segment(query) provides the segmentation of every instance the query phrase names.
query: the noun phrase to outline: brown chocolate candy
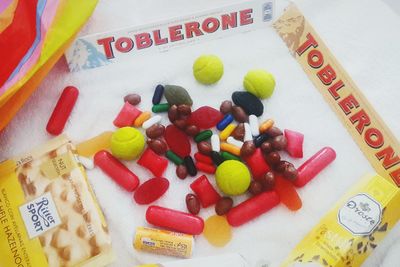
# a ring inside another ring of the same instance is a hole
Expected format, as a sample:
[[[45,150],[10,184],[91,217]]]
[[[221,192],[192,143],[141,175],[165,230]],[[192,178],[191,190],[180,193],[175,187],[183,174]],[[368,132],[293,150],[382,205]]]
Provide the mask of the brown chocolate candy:
[[[176,105],[172,105],[168,110],[168,117],[170,121],[170,122],[174,122],[178,117],[178,107]]]
[[[181,164],[176,167],[176,173],[177,177],[183,180],[184,179],[187,177],[188,173],[185,165]]]
[[[237,122],[243,123],[248,121],[248,116],[246,112],[239,106],[233,106],[231,112],[234,118]]]
[[[260,181],[263,186],[264,190],[266,190],[268,191],[273,189],[275,185],[275,177],[274,173],[270,171],[270,172],[265,173],[261,178]]]
[[[267,155],[269,153],[273,151],[273,148],[271,142],[267,141],[266,141],[262,143],[260,147],[263,153]]]
[[[210,155],[212,150],[211,144],[209,142],[205,141],[200,141],[202,142],[197,143],[197,147],[199,152],[205,155]]]
[[[199,213],[200,209],[200,202],[197,196],[193,194],[187,194],[185,199],[187,208],[188,210],[191,214],[196,215]]]
[[[285,136],[283,135],[278,135],[272,139],[272,147],[276,150],[283,150],[285,149],[287,145],[287,141]]]
[[[263,192],[264,190],[264,188],[261,182],[259,181],[254,180],[252,181],[251,181],[250,185],[248,191],[249,189],[249,192],[253,195],[257,195]]]
[[[174,121],[173,124],[178,128],[182,130],[184,130],[185,129],[187,125],[187,121],[183,119],[178,119]]]
[[[147,142],[148,146],[156,153],[160,155],[165,154],[165,153],[167,150],[167,145],[165,141],[160,139],[148,139]]]
[[[194,125],[190,125],[185,128],[185,133],[190,136],[194,136],[198,134],[200,131],[198,127]]]
[[[182,104],[177,107],[178,111],[178,112],[180,116],[185,115],[187,116],[191,114],[191,108],[190,106],[185,104]]]
[[[256,147],[253,141],[246,141],[241,148],[240,152],[240,156],[242,157],[246,157],[250,156],[255,152],[256,148]]]
[[[232,102],[228,100],[226,100],[222,102],[220,108],[220,112],[224,114],[230,113],[232,108]]]
[[[280,164],[280,154],[278,152],[274,151],[269,153],[265,156],[265,159],[269,164],[273,166],[278,164],[279,162]]]
[[[127,102],[132,105],[138,105],[141,101],[141,96],[137,94],[129,94],[124,97],[124,102]]]
[[[271,137],[275,137],[283,134],[281,130],[278,128],[274,126],[270,128],[265,132],[265,133],[269,135]]]
[[[146,136],[149,138],[154,139],[164,135],[165,130],[165,127],[161,124],[157,123],[146,129]]]
[[[238,124],[237,126],[231,134],[231,136],[238,140],[243,141],[245,133],[245,131],[244,124],[242,123]]]
[[[283,176],[287,179],[293,181],[298,178],[298,172],[296,168],[291,164],[292,165],[286,165],[286,166],[283,172]]]
[[[232,198],[228,197],[221,197],[216,204],[215,209],[217,215],[221,216],[228,213],[230,209],[231,209],[233,205],[233,201]]]
[[[292,165],[293,164],[289,162],[284,160],[282,160],[277,164],[275,166],[275,170],[278,172],[283,173],[288,165]]]

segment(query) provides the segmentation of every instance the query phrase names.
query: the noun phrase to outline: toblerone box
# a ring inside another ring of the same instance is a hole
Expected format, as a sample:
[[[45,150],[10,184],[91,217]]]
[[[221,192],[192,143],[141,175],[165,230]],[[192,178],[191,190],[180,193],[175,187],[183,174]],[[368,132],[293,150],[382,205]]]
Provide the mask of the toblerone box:
[[[364,261],[377,246],[379,242],[383,239],[391,228],[396,224],[400,217],[398,210],[400,202],[400,192],[398,188],[386,179],[378,175],[370,175],[365,177],[338,201],[334,208],[328,212],[322,220],[306,236],[295,248],[281,267],[291,266],[300,263],[317,263],[322,266],[345,267],[361,266]]]
[[[400,218],[398,207],[400,203],[400,144],[348,74],[339,63],[319,36],[298,8],[294,5],[290,5],[279,19],[272,25],[285,43],[296,60],[346,128],[373,167],[379,175],[365,177],[344,196],[338,202],[335,206],[311,231],[294,249],[282,266],[297,266],[306,263],[336,267],[349,266],[353,267],[360,266]]]
[[[0,163],[0,267],[46,267],[71,266],[100,267],[109,264],[113,259],[113,255],[110,238],[105,220],[92,191],[83,168],[79,161],[77,161],[75,148],[67,138],[60,136],[26,155]]]

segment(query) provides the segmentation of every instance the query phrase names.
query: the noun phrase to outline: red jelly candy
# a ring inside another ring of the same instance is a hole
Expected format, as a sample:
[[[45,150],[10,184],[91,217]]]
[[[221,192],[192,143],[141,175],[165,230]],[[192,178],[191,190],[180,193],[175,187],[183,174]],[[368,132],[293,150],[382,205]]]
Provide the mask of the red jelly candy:
[[[190,155],[191,149],[191,145],[188,136],[182,131],[174,125],[170,125],[166,128],[164,136],[167,143],[170,149],[171,150],[176,154],[183,158],[186,156]]]
[[[291,156],[295,158],[302,158],[303,156],[303,145],[304,135],[298,132],[285,129],[284,132],[287,142],[286,150],[289,154]]]
[[[46,128],[47,132],[53,135],[57,135],[61,133],[64,128],[68,118],[70,115],[78,97],[79,93],[78,89],[72,86],[67,86],[63,91],[50,117]]]
[[[109,176],[116,182],[130,192],[136,189],[139,184],[139,180],[137,176],[132,172],[124,165],[107,151],[102,150],[96,153],[94,157],[94,163],[99,167]]]
[[[142,112],[134,106],[129,103],[130,102],[125,102],[125,103],[118,115],[113,122],[115,126],[120,128],[122,127],[129,126],[133,125],[133,124],[135,120]]]
[[[298,168],[298,178],[293,182],[296,187],[302,187],[310,181],[320,172],[325,168],[332,162],[336,159],[336,152],[332,148],[328,147],[324,147],[305,162]]]
[[[290,210],[294,211],[299,210],[302,206],[302,202],[293,184],[288,180],[279,175],[275,175],[275,185],[274,189],[278,194],[280,198],[282,203],[287,206]]]
[[[270,167],[269,166],[266,162],[263,156],[263,154],[260,148],[257,148],[253,154],[245,159],[246,162],[248,166],[249,167],[254,179],[260,179],[266,172],[270,171]]]
[[[142,205],[144,204],[148,204],[153,202],[160,198],[168,189],[169,187],[169,181],[165,178],[159,177],[161,178],[153,178],[147,181],[141,185],[137,188],[134,194],[134,199],[137,203]]]
[[[168,165],[168,160],[156,154],[152,149],[148,148],[147,148],[141,156],[137,163],[142,166],[146,168],[150,171],[157,177],[161,177],[166,169]]]
[[[195,193],[198,197],[203,207],[205,208],[216,203],[220,198],[220,196],[211,184],[205,175],[202,175],[193,182],[190,186],[191,188]]]
[[[213,164],[212,158],[199,152],[196,152],[194,155],[194,159],[195,157],[196,161],[208,164]]]
[[[148,223],[164,228],[168,228],[180,232],[193,235],[198,235],[202,233],[204,228],[204,222],[202,218],[191,214],[158,206],[150,206],[146,212],[146,219]]]
[[[198,171],[202,171],[202,172],[210,174],[214,174],[216,171],[216,167],[212,164],[205,163],[200,161],[199,161],[195,163],[196,168]]]
[[[279,204],[279,197],[277,193],[273,191],[267,191],[269,192],[264,192],[257,195],[239,204],[238,206],[234,207],[228,212],[227,217],[228,223],[232,226],[239,226],[265,213],[274,207]]]
[[[207,106],[204,106],[199,108],[195,111],[191,113],[191,115],[188,120],[188,125],[194,125],[201,129],[208,129],[213,127],[216,126],[219,121],[223,119],[223,114],[219,111],[211,107]]]

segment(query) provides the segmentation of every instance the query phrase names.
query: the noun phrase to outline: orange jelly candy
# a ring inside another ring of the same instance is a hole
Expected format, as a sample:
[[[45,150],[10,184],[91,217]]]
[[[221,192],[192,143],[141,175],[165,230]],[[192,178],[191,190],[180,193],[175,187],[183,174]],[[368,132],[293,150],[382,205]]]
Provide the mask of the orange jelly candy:
[[[210,217],[205,221],[204,231],[203,232],[204,236],[211,245],[218,247],[222,247],[226,245],[231,240],[232,236],[231,226],[229,225],[225,216],[222,216],[214,215]]]
[[[275,187],[274,189],[278,194],[282,203],[287,206],[287,208],[293,211],[299,210],[302,206],[302,202],[293,184],[288,180],[279,175],[275,175]]]

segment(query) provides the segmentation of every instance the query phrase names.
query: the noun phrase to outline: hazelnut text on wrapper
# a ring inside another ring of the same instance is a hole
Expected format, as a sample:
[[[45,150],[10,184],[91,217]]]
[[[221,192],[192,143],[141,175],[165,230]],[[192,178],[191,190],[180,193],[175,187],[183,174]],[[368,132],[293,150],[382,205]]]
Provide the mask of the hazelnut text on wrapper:
[[[388,171],[391,177],[396,184],[400,187],[400,159],[392,145],[386,144],[385,140],[384,131],[375,126],[379,126],[379,122],[374,122],[369,114],[369,110],[365,109],[357,97],[353,93],[348,94],[342,93],[339,91],[347,86],[343,81],[336,73],[334,69],[330,63],[325,64],[324,55],[318,48],[319,44],[311,33],[307,33],[305,42],[300,45],[296,50],[297,56],[307,56],[307,62],[310,67],[318,70],[316,74],[319,80],[340,108],[344,115],[351,123],[360,136],[362,136],[364,141],[367,146],[375,151],[375,156],[380,162],[383,168]]]
[[[135,34],[134,38],[128,37],[121,37],[117,39],[113,36],[108,37],[97,40],[97,44],[103,47],[107,59],[115,58],[114,49],[121,53],[127,53],[133,50],[135,44],[137,50],[148,48],[154,46],[164,45],[169,43],[200,36],[206,34],[210,34],[215,32],[218,30],[227,30],[230,28],[235,28],[239,26],[245,26],[253,23],[253,10],[252,8],[221,15],[220,18],[210,17],[205,18],[201,23],[197,21],[188,22],[181,25],[175,25],[168,27],[168,32],[165,37],[163,37],[160,29],[153,30],[152,32],[146,32]]]

